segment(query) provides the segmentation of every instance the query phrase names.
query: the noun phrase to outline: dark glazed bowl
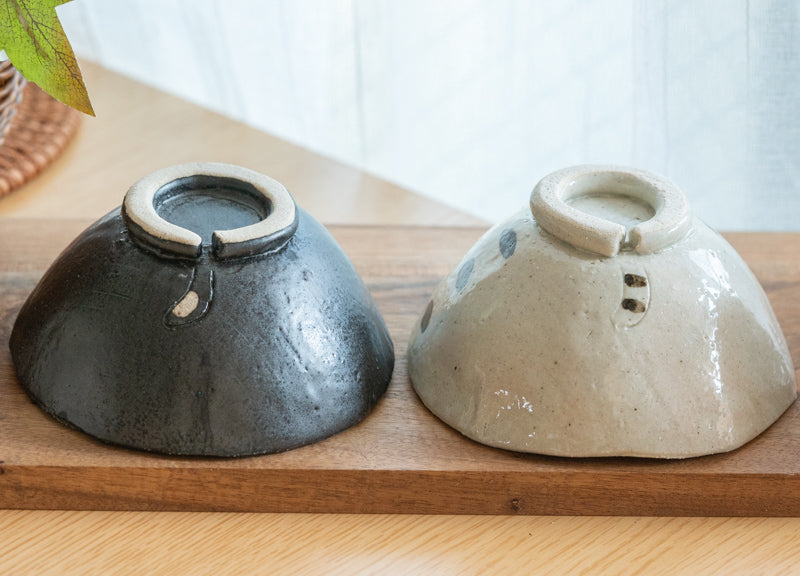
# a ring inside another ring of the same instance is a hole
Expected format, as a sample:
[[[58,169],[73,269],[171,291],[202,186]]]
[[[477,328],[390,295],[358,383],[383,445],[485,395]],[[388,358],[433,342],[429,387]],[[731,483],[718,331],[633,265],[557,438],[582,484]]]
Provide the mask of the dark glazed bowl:
[[[281,184],[256,172],[225,164],[197,163],[168,167],[139,181],[129,191],[122,206],[88,228],[58,257],[21,309],[9,342],[19,380],[29,395],[50,415],[103,441],[139,449],[173,455],[240,456],[283,451],[326,438],[359,422],[373,409],[389,383],[394,363],[393,347],[385,323],[355,269],[326,229],[300,208]]]

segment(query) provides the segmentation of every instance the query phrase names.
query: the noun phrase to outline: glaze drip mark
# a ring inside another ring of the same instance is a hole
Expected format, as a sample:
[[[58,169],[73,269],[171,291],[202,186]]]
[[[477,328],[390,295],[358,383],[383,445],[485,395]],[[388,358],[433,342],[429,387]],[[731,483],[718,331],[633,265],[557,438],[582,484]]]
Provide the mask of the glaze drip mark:
[[[622,300],[622,308],[629,311],[636,313],[644,313],[646,310],[646,305],[642,302],[638,300],[630,298],[626,298]]]
[[[637,274],[625,273],[624,278],[625,284],[630,287],[644,287],[648,286],[646,277]]]
[[[500,252],[504,259],[507,259],[514,254],[517,242],[517,237],[516,232],[512,229],[504,229],[499,240],[499,246]]]
[[[428,305],[422,317],[421,322],[421,332],[425,332],[429,324],[431,317],[433,309],[433,301],[431,300]]]
[[[456,281],[456,289],[460,291],[465,287],[469,279],[474,267],[474,259],[471,258],[462,266],[458,273]]]
[[[175,328],[192,324],[202,319],[208,311],[213,297],[213,271],[205,259],[201,259],[196,265],[192,273],[188,287],[181,297],[176,300],[164,315],[163,322],[168,328]]]

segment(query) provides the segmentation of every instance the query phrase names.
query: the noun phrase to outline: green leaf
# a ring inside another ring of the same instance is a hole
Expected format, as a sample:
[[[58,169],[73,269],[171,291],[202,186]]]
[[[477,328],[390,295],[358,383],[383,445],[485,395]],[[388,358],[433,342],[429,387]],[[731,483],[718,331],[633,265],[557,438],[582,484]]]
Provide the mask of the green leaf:
[[[0,49],[4,49],[11,62],[27,80],[34,82],[49,94],[60,101],[82,112],[95,116],[74,54],[56,13],[55,7],[72,0],[0,0]]]

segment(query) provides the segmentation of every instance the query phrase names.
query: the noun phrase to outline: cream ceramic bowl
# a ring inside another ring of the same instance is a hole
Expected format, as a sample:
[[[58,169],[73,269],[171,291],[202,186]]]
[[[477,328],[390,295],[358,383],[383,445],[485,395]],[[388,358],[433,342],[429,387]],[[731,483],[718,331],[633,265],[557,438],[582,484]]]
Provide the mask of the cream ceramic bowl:
[[[746,264],[723,238],[692,216],[684,195],[669,181],[653,173],[617,167],[577,166],[548,175],[534,188],[529,207],[488,231],[438,287],[413,333],[409,348],[409,374],[420,399],[441,419],[477,442],[513,450],[563,456],[628,456],[679,458],[729,451],[749,441],[773,423],[797,397],[794,371],[784,337],[764,293]]]

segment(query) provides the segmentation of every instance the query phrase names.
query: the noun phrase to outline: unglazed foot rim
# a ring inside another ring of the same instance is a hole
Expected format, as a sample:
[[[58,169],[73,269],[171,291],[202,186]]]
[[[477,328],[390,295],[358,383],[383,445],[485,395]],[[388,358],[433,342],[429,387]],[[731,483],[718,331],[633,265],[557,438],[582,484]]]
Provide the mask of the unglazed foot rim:
[[[157,193],[166,186],[181,179],[199,176],[208,176],[236,180],[253,187],[270,203],[271,211],[267,217],[251,225],[231,230],[214,230],[213,235],[214,254],[224,258],[248,254],[267,248],[278,236],[290,234],[297,225],[296,205],[288,190],[276,180],[255,171],[229,164],[208,162],[195,162],[171,166],[157,171],[139,180],[128,190],[123,203],[122,212],[130,231],[138,240],[183,257],[198,257],[202,251],[202,238],[197,233],[167,221],[156,212],[155,201]]]
[[[533,216],[540,226],[558,238],[579,248],[611,257],[615,256],[627,241],[637,253],[644,254],[657,251],[677,241],[685,235],[691,223],[691,211],[684,195],[671,181],[657,174],[642,170],[613,166],[580,165],[563,169],[546,176],[538,183],[531,194],[530,205]],[[597,194],[608,193],[625,196],[643,201],[652,207],[655,213],[654,217],[629,229],[624,226],[579,210],[567,204],[569,199],[586,194]]]

